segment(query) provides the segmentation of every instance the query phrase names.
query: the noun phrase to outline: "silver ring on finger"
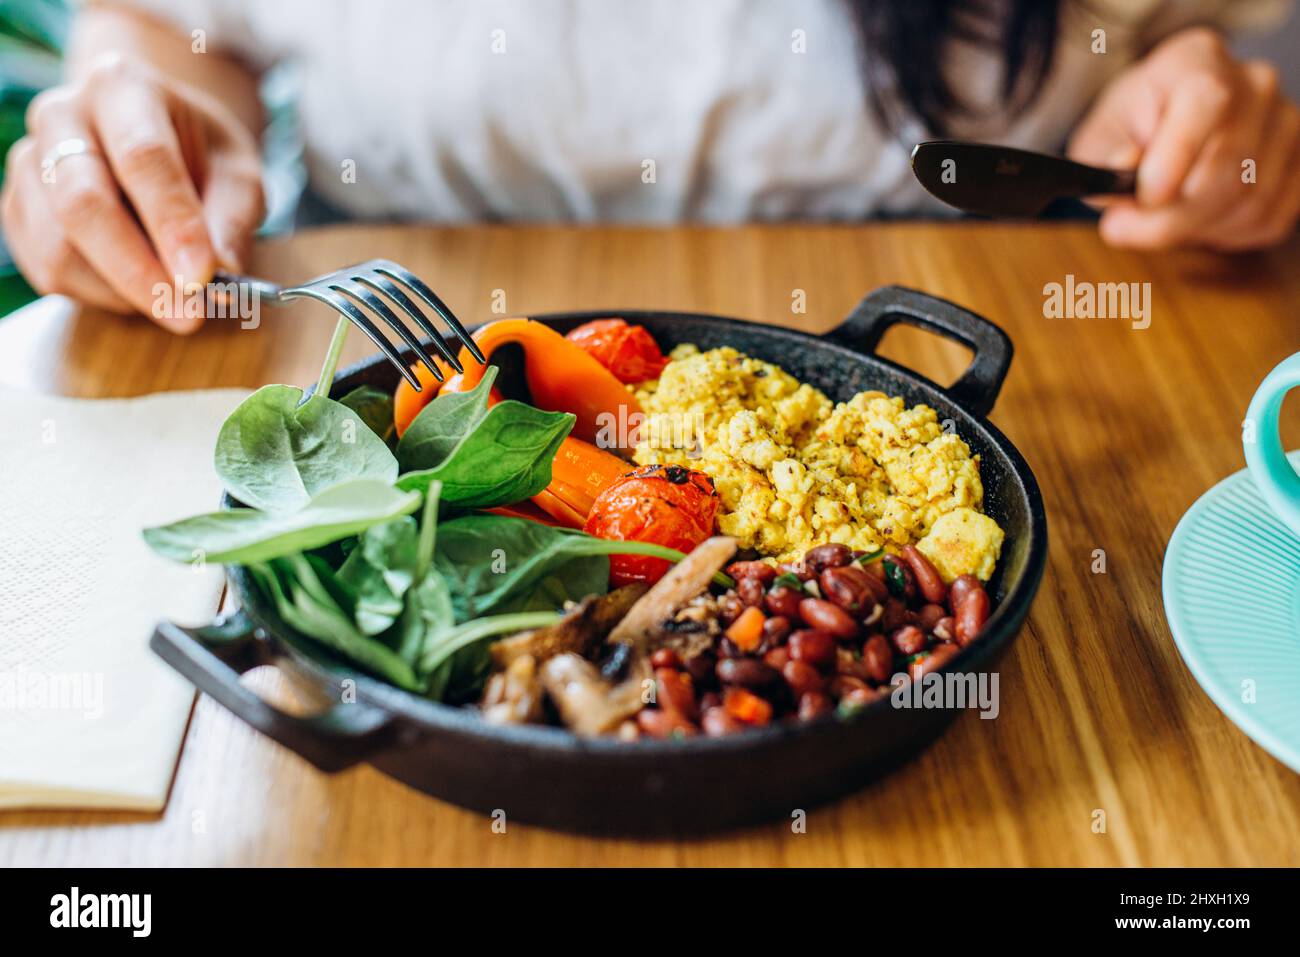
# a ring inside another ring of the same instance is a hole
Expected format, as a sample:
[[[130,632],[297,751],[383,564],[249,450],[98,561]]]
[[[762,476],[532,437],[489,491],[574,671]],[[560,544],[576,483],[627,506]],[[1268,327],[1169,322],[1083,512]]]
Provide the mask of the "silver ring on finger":
[[[55,168],[60,161],[73,156],[94,154],[98,151],[88,142],[84,139],[79,137],[73,137],[59,141],[43,158],[41,164],[42,178],[48,182],[52,181]]]

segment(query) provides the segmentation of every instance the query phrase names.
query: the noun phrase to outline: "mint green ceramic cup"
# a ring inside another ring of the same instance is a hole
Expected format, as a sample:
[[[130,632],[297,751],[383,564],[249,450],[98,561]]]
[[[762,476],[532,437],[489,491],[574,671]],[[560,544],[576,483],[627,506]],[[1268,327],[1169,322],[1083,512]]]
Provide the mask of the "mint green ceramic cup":
[[[1300,386],[1300,352],[1281,362],[1263,381],[1252,399],[1247,414],[1248,427],[1243,430],[1243,446],[1249,471],[1265,500],[1280,519],[1300,536],[1300,475],[1288,462],[1282,447],[1279,431],[1279,417],[1284,398],[1289,391]]]

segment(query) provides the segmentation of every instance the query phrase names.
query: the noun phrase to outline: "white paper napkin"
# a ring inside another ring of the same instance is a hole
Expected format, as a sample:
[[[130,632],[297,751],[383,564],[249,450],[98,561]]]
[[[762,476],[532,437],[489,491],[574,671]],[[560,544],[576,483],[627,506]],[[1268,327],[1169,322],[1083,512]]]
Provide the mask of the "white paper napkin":
[[[221,422],[247,393],[239,389],[167,393],[131,399],[79,400],[0,389],[0,807],[87,807],[152,810],[163,808],[195,691],[147,649],[154,623],[164,616],[191,625],[211,618],[223,587],[220,568],[177,565],[155,556],[142,542],[140,529],[217,507],[221,487],[212,469],[212,448]]]

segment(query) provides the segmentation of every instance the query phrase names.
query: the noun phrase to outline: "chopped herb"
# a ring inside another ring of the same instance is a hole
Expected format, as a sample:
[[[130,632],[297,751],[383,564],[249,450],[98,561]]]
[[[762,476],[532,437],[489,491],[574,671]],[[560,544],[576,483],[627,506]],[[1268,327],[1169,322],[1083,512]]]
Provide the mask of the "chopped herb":
[[[867,708],[871,701],[850,701],[846,698],[839,700],[836,710],[837,717],[842,720],[851,719],[855,717]]]
[[[804,590],[804,583],[794,573],[786,572],[776,577],[773,582],[773,589],[781,587],[793,588],[800,591]]]
[[[880,559],[886,553],[883,547],[861,556],[856,560],[860,565],[865,566],[876,560]]]
[[[906,578],[901,566],[893,556],[885,556],[883,563],[887,586],[892,595],[896,597],[903,597],[906,589]]]

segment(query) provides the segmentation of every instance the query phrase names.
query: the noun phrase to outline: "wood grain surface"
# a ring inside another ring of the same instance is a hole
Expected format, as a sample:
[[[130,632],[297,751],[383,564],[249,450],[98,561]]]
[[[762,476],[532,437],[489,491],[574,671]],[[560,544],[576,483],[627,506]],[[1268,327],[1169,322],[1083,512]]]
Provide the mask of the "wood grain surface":
[[[1051,536],[1049,568],[1023,634],[1001,666],[1001,716],[990,721],[965,713],[936,745],[890,777],[834,805],[811,811],[803,835],[783,822],[703,840],[650,842],[588,839],[513,824],[495,834],[489,820],[424,797],[368,768],[326,776],[263,738],[206,698],[196,706],[168,807],[163,815],[36,811],[0,813],[0,864],[451,865],[1300,865],[1300,779],[1234,728],[1196,685],[1171,640],[1161,607],[1160,576],[1164,547],[1180,515],[1212,484],[1243,466],[1239,428],[1250,394],[1270,368],[1300,347],[1300,244],[1233,260],[1195,253],[1144,255],[1108,250],[1087,225],[898,224],[855,227],[749,227],[737,229],[654,229],[349,227],[307,233],[260,247],[253,271],[287,281],[374,256],[395,258],[426,278],[468,322],[492,319],[494,296],[514,315],[562,309],[657,307],[718,312],[821,331],[833,327],[867,290],[901,282],[954,300],[1002,324],[1016,344],[1017,358],[992,418],[1031,462],[1046,498]],[[144,321],[79,311],[61,300],[47,300],[0,322],[0,382],[79,396],[121,396],[166,390],[313,380],[333,322],[319,306],[264,312],[260,328],[212,327],[191,338],[172,337]],[[1043,287],[1068,275],[1092,282],[1150,282],[1151,326],[1137,331],[1123,320],[1045,319]],[[923,333],[896,329],[886,339],[885,353],[945,383],[961,372],[963,351]],[[290,693],[279,673],[265,669],[247,678],[266,696]],[[1300,416],[1293,401],[1283,419],[1289,447],[1300,445]],[[366,355],[369,343],[354,335],[346,357]],[[1091,571],[1096,548],[1106,550],[1106,574]],[[791,313],[796,289],[806,294],[806,314]],[[1105,812],[1105,833],[1094,831],[1095,811]]]

